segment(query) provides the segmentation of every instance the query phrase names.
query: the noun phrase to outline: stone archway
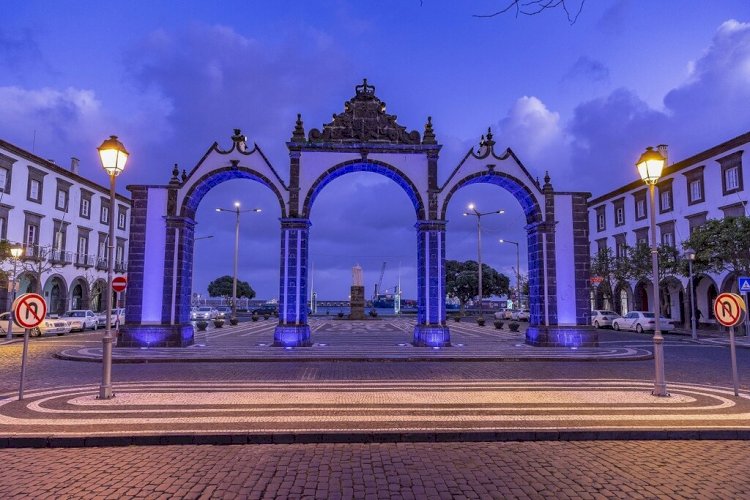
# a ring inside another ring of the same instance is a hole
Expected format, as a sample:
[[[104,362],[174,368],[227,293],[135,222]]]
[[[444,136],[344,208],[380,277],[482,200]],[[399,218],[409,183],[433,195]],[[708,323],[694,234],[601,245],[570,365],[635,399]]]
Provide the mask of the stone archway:
[[[71,282],[69,294],[70,300],[70,309],[76,310],[77,309],[89,309],[89,293],[88,284],[85,278],[79,276]]]
[[[43,289],[43,293],[48,305],[48,312],[51,314],[60,314],[64,313],[67,307],[68,288],[64,279],[60,274],[56,274],[48,278]]]
[[[193,342],[193,330],[189,321],[195,212],[205,192],[227,179],[246,178],[259,182],[273,191],[280,204],[280,257],[279,322],[274,334],[275,346],[308,346],[311,342],[305,303],[307,292],[310,211],[316,197],[332,180],[351,172],[369,171],[389,177],[402,187],[415,206],[417,241],[417,296],[418,314],[412,342],[418,346],[450,346],[450,332],[445,319],[445,211],[453,193],[464,186],[476,183],[492,183],[513,193],[526,214],[530,270],[531,321],[526,341],[533,345],[596,345],[596,332],[590,327],[587,193],[555,192],[547,175],[543,186],[538,184],[509,148],[496,155],[491,133],[487,134],[476,152],[473,148],[441,184],[437,161],[442,146],[437,142],[430,117],[421,131],[409,131],[385,111],[385,104],[375,94],[375,87],[364,81],[332,121],[306,133],[300,114],[287,145],[289,153],[288,181],[279,175],[256,144],[249,149],[246,137],[236,128],[230,149],[223,150],[215,142],[190,173],[175,168],[167,186],[129,186],[133,203],[128,269],[129,279],[126,322],[119,346],[186,346]]]

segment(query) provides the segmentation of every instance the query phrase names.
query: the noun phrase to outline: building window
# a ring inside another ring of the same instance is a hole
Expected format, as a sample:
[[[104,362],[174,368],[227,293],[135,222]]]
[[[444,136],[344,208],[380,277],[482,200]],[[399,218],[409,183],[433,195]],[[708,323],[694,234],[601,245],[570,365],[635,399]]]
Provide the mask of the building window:
[[[9,169],[4,167],[0,167],[0,189],[7,193],[9,190],[9,183],[10,173]]]
[[[695,179],[689,183],[689,193],[690,203],[696,203],[702,201],[703,199],[702,179]]]
[[[80,214],[81,216],[86,218],[90,218],[90,200],[88,199],[82,199],[81,202],[81,207]]]
[[[28,199],[31,201],[41,202],[41,182],[35,179],[30,179],[29,184]]]
[[[686,178],[687,186],[688,205],[699,203],[704,201],[704,176],[703,174],[704,166],[700,166],[684,174]]]
[[[56,202],[56,208],[60,210],[67,211],[67,205],[68,193],[64,190],[58,189],[57,193]]]
[[[738,151],[716,161],[721,165],[722,175],[722,180],[723,194],[725,195],[744,190],[743,189],[742,166],[742,157],[743,151]]]
[[[120,266],[123,262],[124,252],[124,248],[120,242],[118,242],[116,248],[115,263]]]
[[[672,210],[672,194],[671,189],[669,190],[660,191],[660,210],[663,214],[663,212],[667,212]]]
[[[624,208],[622,207],[617,207],[615,211],[616,221],[616,225],[619,226],[624,224]]]
[[[126,229],[127,218],[126,214],[126,210],[122,206],[118,206],[118,219],[117,223],[118,229],[122,229],[122,230]]]
[[[39,226],[34,224],[29,223],[26,228],[25,237],[25,243],[27,247],[32,247],[38,245]]]
[[[0,240],[7,240],[7,218],[4,216],[0,216]]]
[[[728,206],[720,207],[723,212],[724,218],[731,217],[740,217],[745,215],[745,205],[744,201],[739,203],[733,204]]]
[[[674,244],[674,234],[671,232],[666,232],[662,234],[662,244],[666,246],[672,247],[676,246]]]
[[[689,229],[690,234],[693,234],[694,231],[702,226],[706,223],[707,217],[707,212],[703,212],[685,217],[688,219]]]
[[[607,240],[606,238],[603,238],[596,240],[597,244],[597,249],[599,253],[604,252],[606,252],[607,248]]]
[[[642,219],[646,217],[646,206],[645,199],[640,199],[636,201],[636,219]]]
[[[101,207],[100,218],[100,222],[104,224],[108,224],[109,222],[109,205],[108,205],[103,202],[102,201]]]
[[[637,245],[649,245],[648,228],[643,228],[635,231],[636,246]]]
[[[596,209],[597,225],[597,231],[602,231],[606,229],[606,220],[605,207],[601,206]]]

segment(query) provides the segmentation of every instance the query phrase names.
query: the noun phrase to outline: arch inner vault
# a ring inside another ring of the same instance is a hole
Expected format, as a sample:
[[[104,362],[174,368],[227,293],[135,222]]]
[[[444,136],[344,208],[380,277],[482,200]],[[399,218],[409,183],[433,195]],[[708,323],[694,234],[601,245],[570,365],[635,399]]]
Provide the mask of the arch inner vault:
[[[311,346],[306,299],[308,292],[308,244],[311,207],[317,195],[335,178],[351,172],[376,172],[393,180],[407,193],[415,209],[418,314],[412,340],[415,346],[450,346],[450,335],[445,308],[445,244],[447,207],[454,193],[466,185],[481,183],[497,184],[515,196],[526,216],[529,265],[530,324],[526,336],[527,344],[548,346],[597,345],[597,333],[590,327],[587,193],[554,191],[547,175],[544,184],[536,182],[509,147],[498,154],[490,131],[477,148],[472,148],[442,183],[439,179],[438,164],[440,149],[429,117],[421,134],[399,125],[366,80],[355,88],[355,94],[322,130],[313,129],[306,133],[299,114],[289,142],[289,169],[286,181],[279,175],[256,144],[251,150],[239,130],[235,130],[230,149],[224,150],[215,142],[193,170],[180,176],[176,167],[168,185],[129,185],[133,203],[129,259],[129,287],[126,320],[118,346],[186,346],[193,343],[190,307],[195,216],[198,204],[207,191],[228,179],[249,178],[273,190],[280,204],[280,261],[279,321],[274,334],[274,346]]]

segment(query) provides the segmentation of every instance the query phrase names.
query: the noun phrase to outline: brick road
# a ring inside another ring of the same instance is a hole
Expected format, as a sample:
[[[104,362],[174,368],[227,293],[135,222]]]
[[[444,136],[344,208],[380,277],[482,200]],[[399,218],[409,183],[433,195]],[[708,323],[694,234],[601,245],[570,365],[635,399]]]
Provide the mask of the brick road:
[[[348,498],[586,498],[750,498],[750,485],[745,476],[750,464],[750,443],[729,441],[609,442],[334,444],[217,446],[170,446],[82,449],[0,450],[4,473],[0,474],[0,490],[5,498],[314,498],[325,499]]]

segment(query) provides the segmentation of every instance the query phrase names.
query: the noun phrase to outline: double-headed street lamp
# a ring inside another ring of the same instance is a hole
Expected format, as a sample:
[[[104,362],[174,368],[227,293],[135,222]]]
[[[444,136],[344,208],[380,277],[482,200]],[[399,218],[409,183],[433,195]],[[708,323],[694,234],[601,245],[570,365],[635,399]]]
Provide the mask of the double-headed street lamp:
[[[232,315],[229,321],[235,321],[237,317],[237,310],[236,306],[237,298],[237,282],[238,262],[239,240],[239,231],[240,215],[241,213],[252,212],[257,213],[261,212],[261,208],[257,208],[242,210],[240,210],[240,202],[234,202],[234,209],[215,208],[217,212],[227,212],[236,214],[235,237],[234,267],[232,300]]]
[[[8,326],[6,336],[7,340],[12,340],[12,328],[13,316],[12,305],[15,300],[17,263],[19,258],[23,255],[23,247],[19,244],[15,244],[10,247],[10,254],[13,261],[13,269],[10,286],[11,294],[11,299],[9,309],[10,311],[8,319]]]
[[[107,291],[107,312],[105,324],[105,334],[102,340],[103,345],[102,362],[102,381],[100,386],[99,399],[109,399],[113,397],[111,382],[112,352],[113,341],[111,325],[113,294],[112,286],[113,276],[115,229],[114,223],[116,198],[115,185],[115,178],[123,171],[129,155],[123,144],[118,140],[117,136],[113,135],[102,143],[98,150],[102,166],[110,179],[110,193],[109,224],[107,255],[108,286]]]
[[[689,289],[691,309],[691,335],[693,340],[697,340],[696,319],[695,301],[694,292],[693,271],[692,264],[696,257],[695,251],[688,247],[685,251],[685,255],[688,261],[689,271]]]
[[[481,241],[481,218],[484,216],[496,214],[503,214],[505,210],[498,210],[490,212],[486,212],[482,213],[478,211],[473,203],[467,206],[469,211],[462,214],[466,216],[474,215],[477,219],[477,231],[478,265],[478,289],[479,311],[479,318],[483,319],[482,306],[483,297],[482,284],[482,264]]]
[[[649,187],[651,205],[650,209],[651,251],[652,258],[653,304],[653,311],[655,323],[655,328],[653,337],[655,368],[655,385],[652,394],[656,396],[668,396],[665,379],[663,345],[664,339],[661,332],[660,323],[660,309],[658,259],[658,253],[656,241],[655,202],[655,186],[661,176],[666,160],[660,153],[651,147],[647,147],[645,152],[641,155],[636,164],[641,178]]]
[[[516,309],[521,310],[521,296],[520,273],[520,247],[519,243],[511,240],[499,239],[500,244],[505,243],[512,244],[516,246],[517,265],[516,264],[517,286],[517,298],[518,304]]]

